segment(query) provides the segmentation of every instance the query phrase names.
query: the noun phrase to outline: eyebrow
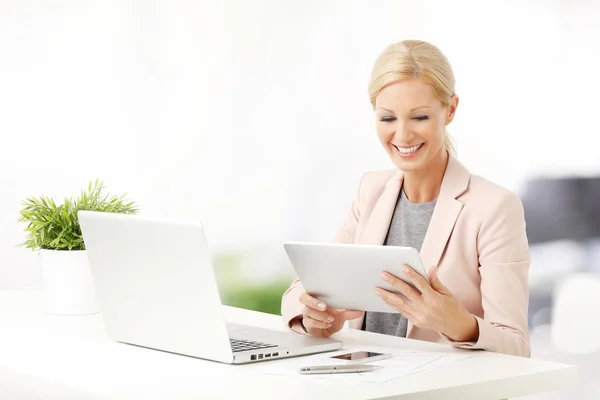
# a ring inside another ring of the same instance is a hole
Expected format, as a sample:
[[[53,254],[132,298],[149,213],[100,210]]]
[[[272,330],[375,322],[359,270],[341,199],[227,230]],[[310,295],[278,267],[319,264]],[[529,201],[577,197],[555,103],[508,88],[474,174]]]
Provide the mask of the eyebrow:
[[[422,106],[416,107],[408,111],[412,112],[419,109],[424,108],[432,108],[429,106],[424,105]],[[390,110],[386,108],[382,107],[377,107],[377,109],[380,109],[388,112],[393,114],[393,111]]]

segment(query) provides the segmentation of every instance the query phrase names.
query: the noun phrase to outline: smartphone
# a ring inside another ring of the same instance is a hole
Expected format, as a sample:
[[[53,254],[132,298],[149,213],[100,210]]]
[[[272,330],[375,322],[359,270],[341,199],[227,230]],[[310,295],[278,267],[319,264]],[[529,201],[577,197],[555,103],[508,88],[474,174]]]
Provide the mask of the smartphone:
[[[389,358],[391,358],[391,354],[379,353],[375,352],[363,351],[358,351],[356,352],[352,352],[329,357],[331,358],[344,361],[349,364],[360,363],[365,363],[377,361]]]

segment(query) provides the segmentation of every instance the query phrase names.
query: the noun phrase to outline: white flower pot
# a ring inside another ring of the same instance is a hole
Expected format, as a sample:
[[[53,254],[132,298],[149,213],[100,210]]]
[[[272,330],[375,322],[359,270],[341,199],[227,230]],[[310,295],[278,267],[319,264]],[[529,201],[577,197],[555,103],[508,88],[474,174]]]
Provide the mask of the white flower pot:
[[[100,308],[86,251],[68,251],[40,250],[40,258],[47,313],[51,314],[64,315],[85,315],[98,313]]]

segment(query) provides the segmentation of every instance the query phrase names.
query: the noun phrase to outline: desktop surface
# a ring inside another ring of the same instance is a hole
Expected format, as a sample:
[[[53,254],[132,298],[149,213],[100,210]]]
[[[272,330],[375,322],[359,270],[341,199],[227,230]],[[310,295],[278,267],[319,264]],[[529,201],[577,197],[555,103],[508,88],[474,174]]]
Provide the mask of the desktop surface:
[[[575,366],[485,352],[455,349],[449,346],[346,329],[333,336],[344,341],[345,346],[372,345],[440,352],[468,352],[470,358],[454,366],[449,365],[398,378],[381,384],[351,384],[344,382],[311,380],[308,384],[304,377],[266,375],[261,370],[265,363],[242,365],[229,365],[113,342],[105,333],[101,314],[71,317],[49,315],[45,313],[42,290],[35,290],[0,291],[0,366],[25,376],[33,377],[29,385],[22,384],[19,390],[34,392],[38,379],[82,393],[87,393],[93,399],[119,400],[123,399],[272,398],[298,399],[315,398],[375,399],[383,398],[418,399],[458,398],[465,399],[501,399],[565,388],[575,384],[577,372]],[[237,308],[224,307],[226,319],[231,322],[284,330],[281,317]]]

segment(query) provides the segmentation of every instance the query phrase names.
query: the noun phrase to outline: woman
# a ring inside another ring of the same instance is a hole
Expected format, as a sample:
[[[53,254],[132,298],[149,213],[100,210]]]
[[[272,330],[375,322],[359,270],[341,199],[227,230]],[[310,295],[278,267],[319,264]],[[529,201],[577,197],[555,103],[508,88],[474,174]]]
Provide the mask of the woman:
[[[369,88],[370,99],[375,112],[378,138],[397,169],[371,172],[363,176],[346,220],[333,238],[334,242],[345,243],[410,246],[419,250],[424,264],[429,270],[430,284],[409,268],[408,272],[418,291],[388,273],[382,276],[411,301],[407,302],[393,293],[377,288],[375,293],[400,313],[380,313],[332,309],[305,293],[300,281],[294,281],[282,298],[282,315],[289,327],[297,332],[325,338],[340,330],[346,320],[351,328],[435,342],[448,343],[461,348],[478,349],[529,357],[530,351],[527,322],[529,253],[522,203],[515,194],[468,171],[457,159],[445,128],[455,116],[458,104],[453,73],[448,61],[437,47],[422,41],[407,40],[389,46],[378,58],[373,68]]]

